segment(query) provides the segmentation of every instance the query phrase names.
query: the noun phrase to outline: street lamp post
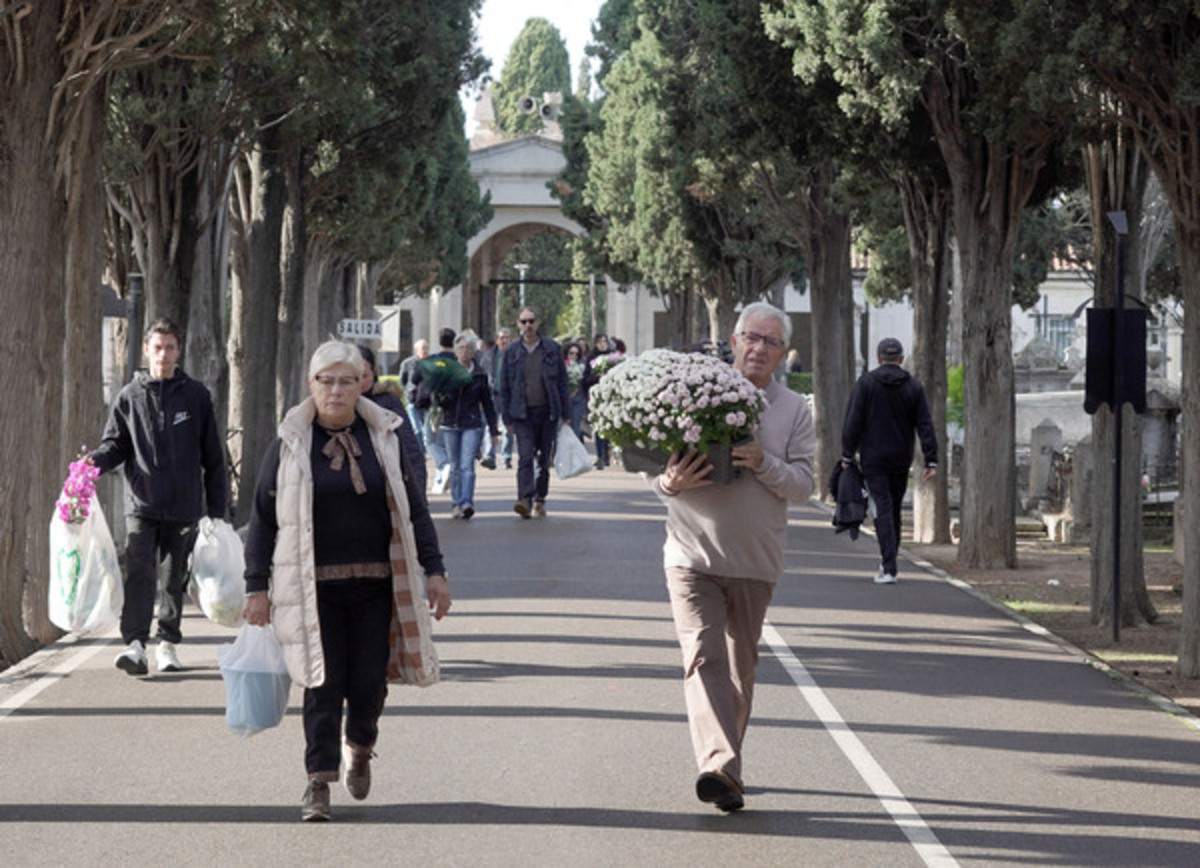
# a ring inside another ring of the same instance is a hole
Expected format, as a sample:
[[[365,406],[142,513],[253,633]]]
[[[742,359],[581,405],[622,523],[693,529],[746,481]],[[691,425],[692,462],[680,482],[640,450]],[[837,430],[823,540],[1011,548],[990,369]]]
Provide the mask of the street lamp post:
[[[519,301],[522,308],[526,305],[526,301],[525,281],[526,273],[530,266],[526,263],[515,263],[514,268],[519,272]]]

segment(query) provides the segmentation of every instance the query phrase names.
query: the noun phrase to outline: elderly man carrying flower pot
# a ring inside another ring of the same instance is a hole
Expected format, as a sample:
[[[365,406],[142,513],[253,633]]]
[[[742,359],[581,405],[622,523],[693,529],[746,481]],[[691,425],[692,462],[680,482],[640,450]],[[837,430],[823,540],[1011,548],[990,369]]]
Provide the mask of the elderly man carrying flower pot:
[[[695,451],[675,454],[652,484],[668,503],[664,566],[685,672],[685,697],[694,752],[699,772],[695,790],[699,799],[727,812],[744,807],[741,749],[751,710],[759,638],[772,591],[783,570],[788,501],[804,502],[813,491],[814,423],[806,400],[772,378],[785,356],[790,337],[790,322],[782,311],[764,302],[744,307],[732,337],[735,368],[765,393],[766,404],[752,442],[733,447],[733,464],[744,471],[728,485],[715,486],[708,478],[712,469],[705,454]]]

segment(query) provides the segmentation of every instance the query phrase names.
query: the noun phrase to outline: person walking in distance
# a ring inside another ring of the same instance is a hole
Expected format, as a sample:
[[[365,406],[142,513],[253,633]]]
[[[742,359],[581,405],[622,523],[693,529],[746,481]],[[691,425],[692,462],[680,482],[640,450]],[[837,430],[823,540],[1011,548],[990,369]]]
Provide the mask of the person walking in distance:
[[[814,422],[806,399],[774,379],[790,339],[790,322],[782,310],[760,301],[742,309],[732,339],[735,369],[765,392],[766,406],[750,443],[733,448],[734,464],[744,471],[728,485],[713,485],[708,457],[699,452],[676,453],[653,482],[654,490],[668,502],[664,566],[676,632],[683,656],[685,699],[698,777],[695,783],[696,797],[728,813],[743,808],[742,747],[751,712],[758,645],[768,604],[783,572],[788,502],[804,503],[813,491]]]
[[[450,489],[452,502],[451,517],[469,520],[474,514],[475,464],[482,432],[487,431],[494,442],[498,437],[498,428],[491,391],[486,374],[474,361],[476,338],[464,333],[456,338],[454,348],[457,360],[471,375],[471,381],[457,390],[438,396],[442,412],[442,438],[451,463]]]
[[[608,337],[604,334],[598,334],[594,337],[592,349],[587,353],[584,381],[584,389],[585,405],[590,401],[590,389],[600,381],[600,375],[593,366],[596,358],[608,354],[610,350]],[[601,469],[608,466],[610,462],[608,441],[599,434],[593,431],[596,454],[595,469]]]
[[[224,450],[209,392],[204,385],[192,379],[177,365],[182,346],[178,327],[166,318],[153,321],[145,333],[142,349],[149,369],[138,371],[118,395],[109,412],[101,442],[88,458],[103,474],[123,465],[126,479],[126,571],[120,629],[126,647],[114,660],[116,667],[134,676],[148,673],[146,648],[157,603],[156,667],[161,673],[181,670],[176,648],[182,637],[180,627],[188,557],[196,537],[198,520],[204,516],[223,521],[227,513],[228,493]],[[159,588],[159,561],[165,563],[165,585]]]
[[[418,382],[415,377],[419,370],[419,362],[429,357],[430,345],[428,340],[422,338],[415,341],[413,345],[413,354],[402,360],[398,374],[399,382],[405,393],[406,403],[406,413],[416,437],[422,454],[426,451],[424,439],[425,411],[417,407]]]
[[[894,584],[897,580],[897,555],[901,530],[901,509],[914,453],[914,431],[919,438],[924,460],[923,478],[928,481],[936,474],[938,450],[937,439],[924,388],[902,365],[904,358],[903,346],[895,337],[881,340],[877,348],[877,367],[859,378],[850,396],[844,420],[842,436],[842,466],[849,466],[857,455],[873,509],[876,534],[881,556],[881,566],[873,580],[878,584]]]
[[[423,413],[423,440],[426,449],[434,464],[435,472],[431,493],[440,495],[445,492],[449,484],[451,465],[439,431],[434,429],[431,423],[429,412],[432,408],[430,391],[420,389],[424,376],[419,365],[413,379],[418,387],[418,396],[416,403]],[[443,328],[439,333],[439,352],[428,358],[455,360],[454,343],[456,332],[450,328]]]
[[[364,362],[360,383],[362,395],[385,409],[395,413],[402,421],[401,428],[407,427],[418,452],[423,455],[420,438],[421,432],[412,422],[408,411],[414,405],[405,403],[397,392],[402,390],[398,384],[380,382],[376,368],[376,361],[374,351],[364,345],[357,345]],[[424,460],[414,463],[412,474],[418,479],[421,490],[425,490],[427,479]]]
[[[479,363],[487,374],[494,404],[498,408],[500,401],[500,379],[502,371],[503,356],[511,341],[511,330],[505,326],[497,330],[494,347],[480,354]],[[490,470],[497,467],[497,450],[507,470],[512,468],[513,436],[501,426],[499,441],[492,437],[485,438],[484,445],[485,454],[480,464]]]
[[[555,341],[540,335],[536,310],[523,306],[518,315],[520,338],[503,354],[501,384],[501,414],[507,429],[516,436],[519,457],[517,474],[518,494],[513,510],[524,519],[546,516],[545,504],[558,427],[567,423],[567,377],[561,349]]]

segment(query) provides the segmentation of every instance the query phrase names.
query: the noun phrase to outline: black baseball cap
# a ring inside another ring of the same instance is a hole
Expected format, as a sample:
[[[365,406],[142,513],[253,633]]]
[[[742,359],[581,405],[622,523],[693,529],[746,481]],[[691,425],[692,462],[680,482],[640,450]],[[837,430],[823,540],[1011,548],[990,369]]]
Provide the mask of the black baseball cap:
[[[880,360],[891,362],[897,362],[903,359],[904,355],[903,347],[901,343],[897,338],[889,337],[880,341],[877,348],[877,355]]]

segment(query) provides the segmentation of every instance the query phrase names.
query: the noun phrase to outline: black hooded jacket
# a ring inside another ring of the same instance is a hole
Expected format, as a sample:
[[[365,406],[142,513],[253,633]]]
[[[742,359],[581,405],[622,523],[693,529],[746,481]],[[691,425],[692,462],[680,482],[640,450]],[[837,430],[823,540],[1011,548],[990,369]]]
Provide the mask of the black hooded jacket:
[[[227,512],[228,493],[224,453],[209,390],[178,368],[169,380],[152,380],[147,371],[138,371],[122,390],[111,408],[100,444],[90,457],[102,472],[108,472],[123,464],[127,482],[125,514],[166,522],[192,524],[201,517],[224,518]]]
[[[882,364],[860,377],[852,393],[844,421],[842,437],[843,461],[853,461],[856,454],[860,457],[860,466],[864,476],[904,473],[912,463],[914,447],[914,431],[919,438],[926,467],[937,467],[937,439],[924,388],[907,370],[896,364]]]
[[[845,464],[838,460],[831,476],[829,489],[836,502],[832,523],[838,533],[848,531],[852,540],[856,540],[859,534],[859,529],[867,514],[867,497],[862,476],[857,465],[853,463]]]

